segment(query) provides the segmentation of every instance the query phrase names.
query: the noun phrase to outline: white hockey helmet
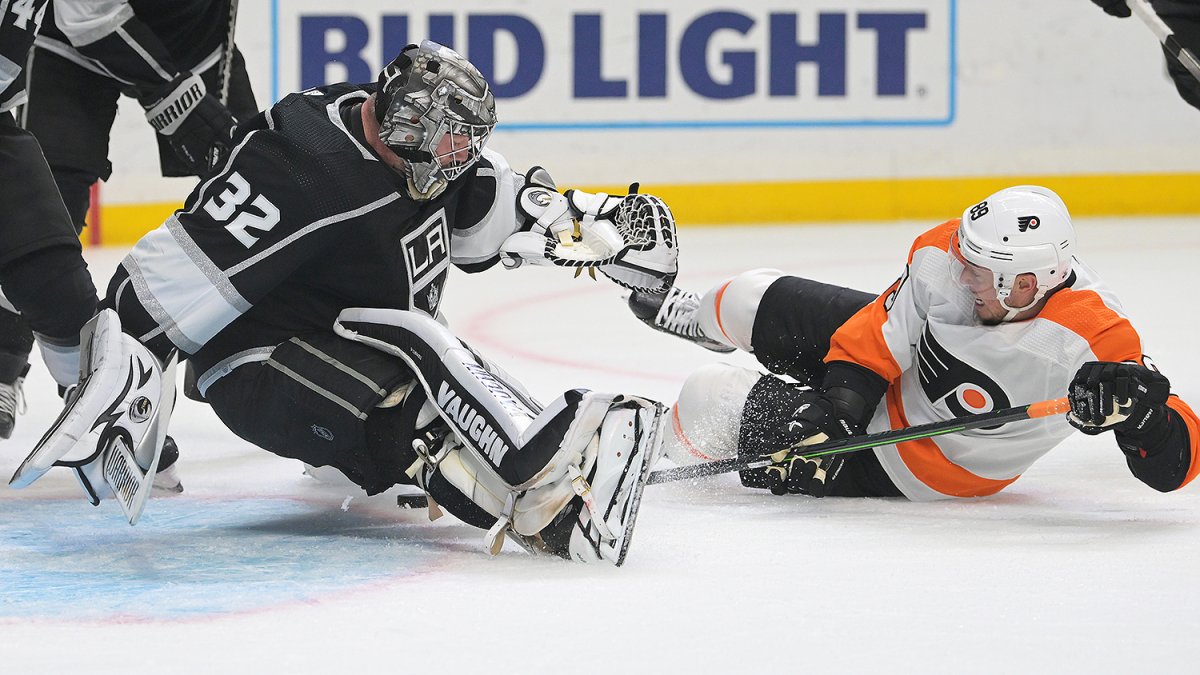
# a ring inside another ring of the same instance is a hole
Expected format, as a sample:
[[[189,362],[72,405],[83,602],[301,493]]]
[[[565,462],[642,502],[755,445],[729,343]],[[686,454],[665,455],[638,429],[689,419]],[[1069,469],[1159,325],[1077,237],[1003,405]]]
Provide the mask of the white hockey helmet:
[[[998,299],[1009,311],[1008,321],[1019,312],[1031,307],[1070,276],[1075,245],[1075,232],[1065,205],[1059,196],[1049,189],[1040,186],[1022,185],[1004,189],[965,210],[956,236],[957,252],[966,262],[991,270]],[[1021,307],[1012,307],[1008,302],[1016,277],[1029,272],[1036,277],[1037,289],[1032,301]]]
[[[426,39],[420,45],[410,44],[380,73],[377,87],[376,118],[380,125],[379,136],[392,152],[404,159],[410,196],[416,199],[431,199],[444,190],[448,183],[464,173],[477,162],[497,121],[494,97],[485,78],[475,66],[452,49]],[[443,138],[448,136],[450,149],[439,152]]]

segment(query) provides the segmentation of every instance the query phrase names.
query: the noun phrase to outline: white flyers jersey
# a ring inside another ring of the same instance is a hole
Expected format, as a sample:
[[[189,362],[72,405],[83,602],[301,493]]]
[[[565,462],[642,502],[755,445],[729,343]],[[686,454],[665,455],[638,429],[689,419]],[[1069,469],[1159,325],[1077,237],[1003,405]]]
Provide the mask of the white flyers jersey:
[[[827,361],[849,361],[869,368],[889,380],[889,388],[867,430],[873,432],[922,424],[1063,397],[1078,368],[1087,361],[1143,361],[1141,341],[1116,298],[1087,266],[1076,260],[1069,285],[1052,295],[1035,319],[983,327],[974,316],[974,297],[951,275],[949,246],[960,221],[954,219],[923,234],[913,244],[905,274],[883,294],[841,326],[834,335]],[[1026,469],[1074,431],[1063,415],[876,448],[877,458],[896,486],[911,500],[926,500],[994,494],[1018,478]],[[1174,396],[1169,405],[1195,425],[1197,416]]]

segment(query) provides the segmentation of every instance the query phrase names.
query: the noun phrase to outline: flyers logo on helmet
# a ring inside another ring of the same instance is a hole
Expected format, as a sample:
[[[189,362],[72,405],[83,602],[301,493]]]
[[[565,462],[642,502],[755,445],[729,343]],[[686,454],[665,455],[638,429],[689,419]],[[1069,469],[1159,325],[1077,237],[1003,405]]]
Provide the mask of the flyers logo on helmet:
[[[1018,218],[1018,228],[1021,233],[1031,229],[1037,229],[1040,224],[1040,220],[1038,216],[1022,216]]]

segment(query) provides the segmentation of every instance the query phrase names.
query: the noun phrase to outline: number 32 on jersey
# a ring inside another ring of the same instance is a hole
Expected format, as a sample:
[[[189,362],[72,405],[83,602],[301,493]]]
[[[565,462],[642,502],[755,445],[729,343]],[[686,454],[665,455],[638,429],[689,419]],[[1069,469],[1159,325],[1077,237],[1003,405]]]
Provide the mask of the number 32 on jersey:
[[[206,201],[203,206],[204,211],[218,223],[228,223],[223,226],[241,243],[247,248],[251,248],[258,240],[262,233],[269,232],[280,220],[279,209],[262,194],[255,196],[246,180],[236,171],[228,175],[226,189]]]

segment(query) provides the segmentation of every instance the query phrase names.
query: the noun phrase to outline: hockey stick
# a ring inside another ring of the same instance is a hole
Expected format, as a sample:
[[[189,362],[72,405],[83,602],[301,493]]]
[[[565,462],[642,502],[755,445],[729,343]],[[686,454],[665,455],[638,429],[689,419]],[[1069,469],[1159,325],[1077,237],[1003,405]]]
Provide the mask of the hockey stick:
[[[898,429],[838,439],[806,447],[793,452],[792,456],[805,459],[854,452],[890,444],[927,438],[1012,422],[1064,414],[1071,409],[1066,397],[1031,404]],[[709,476],[744,470],[761,468],[772,465],[775,461],[768,457],[733,457],[727,459],[652,472],[647,483],[655,484]]]
[[[229,0],[228,17],[228,23],[225,41],[225,45],[218,71],[219,93],[219,101],[222,106],[228,107],[230,86],[235,49],[235,35],[237,18],[238,0]],[[207,162],[210,169],[216,166],[220,159],[219,144],[212,146],[207,155]],[[234,120],[235,126],[238,121],[235,116]]]
[[[1150,29],[1164,46],[1196,79],[1200,82],[1200,61],[1194,53],[1181,45],[1170,28],[1155,11],[1147,0],[1126,0],[1126,4]]]
[[[222,105],[228,106],[228,99],[230,84],[232,77],[232,68],[235,49],[235,34],[237,18],[238,0],[229,0],[228,25],[225,43],[225,48],[220,67],[219,77],[220,87],[220,95],[219,99]]]

